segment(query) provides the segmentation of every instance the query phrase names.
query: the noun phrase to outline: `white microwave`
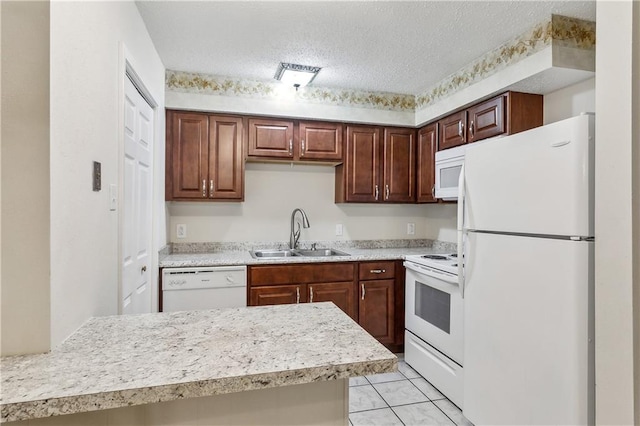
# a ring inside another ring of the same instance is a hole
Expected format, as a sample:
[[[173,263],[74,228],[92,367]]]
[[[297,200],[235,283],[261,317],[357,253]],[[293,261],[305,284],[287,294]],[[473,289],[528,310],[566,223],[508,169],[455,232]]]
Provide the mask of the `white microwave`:
[[[466,144],[460,146],[436,152],[435,157],[435,197],[444,200],[457,200],[458,196],[458,183],[460,174],[464,161],[465,153],[467,146]]]

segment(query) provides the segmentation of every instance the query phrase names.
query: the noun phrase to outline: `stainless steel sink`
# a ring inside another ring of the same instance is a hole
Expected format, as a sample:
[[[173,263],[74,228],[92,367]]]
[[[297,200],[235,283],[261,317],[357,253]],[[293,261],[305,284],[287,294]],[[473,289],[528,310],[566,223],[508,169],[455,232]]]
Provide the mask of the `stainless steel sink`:
[[[341,256],[350,256],[349,254],[334,249],[326,248],[322,248],[320,249],[315,249],[301,250],[299,249],[293,250],[296,254],[300,256],[317,257]]]
[[[258,259],[263,258],[273,258],[292,257],[298,255],[291,250],[250,250],[250,255],[254,258]]]
[[[253,250],[249,251],[251,256],[256,259],[276,258],[293,257],[321,257],[344,256],[350,256],[349,254],[334,249],[326,248],[312,250],[312,249],[303,250],[299,249],[291,250],[290,249],[284,250],[275,250],[271,249],[259,250]]]

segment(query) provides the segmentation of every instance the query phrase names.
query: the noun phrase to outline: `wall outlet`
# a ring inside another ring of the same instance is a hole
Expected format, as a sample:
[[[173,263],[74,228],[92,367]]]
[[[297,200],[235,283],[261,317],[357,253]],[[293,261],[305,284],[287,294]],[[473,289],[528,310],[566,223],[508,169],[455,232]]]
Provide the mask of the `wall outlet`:
[[[343,234],[343,225],[341,224],[336,224],[335,233],[336,236],[342,236]]]
[[[407,234],[410,235],[415,235],[415,223],[407,223]]]
[[[186,238],[187,236],[187,225],[185,224],[177,224],[176,229],[177,238]]]

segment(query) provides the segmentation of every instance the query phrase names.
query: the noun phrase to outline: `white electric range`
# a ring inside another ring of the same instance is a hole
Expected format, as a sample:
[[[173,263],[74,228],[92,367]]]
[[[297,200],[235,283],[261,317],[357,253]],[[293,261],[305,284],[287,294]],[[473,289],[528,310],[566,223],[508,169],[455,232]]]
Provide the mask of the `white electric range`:
[[[462,408],[463,388],[463,302],[458,281],[458,261],[457,254],[405,255],[406,281],[405,330],[405,361],[436,387],[455,404]]]

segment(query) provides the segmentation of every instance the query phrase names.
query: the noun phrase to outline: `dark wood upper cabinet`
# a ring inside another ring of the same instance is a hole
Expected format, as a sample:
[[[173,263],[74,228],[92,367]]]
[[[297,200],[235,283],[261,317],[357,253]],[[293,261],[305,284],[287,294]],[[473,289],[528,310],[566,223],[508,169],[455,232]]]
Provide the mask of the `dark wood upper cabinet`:
[[[317,161],[338,162],[342,161],[343,145],[343,123],[337,123],[314,121],[307,121],[281,120],[266,118],[249,118],[248,123],[248,140],[247,159],[255,159],[298,161]]]
[[[438,121],[439,135],[439,150],[450,148],[467,143],[466,131],[467,121],[466,111],[461,111],[450,115]]]
[[[202,199],[207,197],[206,182],[208,178],[208,170],[209,166],[208,157],[209,132],[207,115],[203,114],[190,113],[168,112],[167,123],[171,128],[167,133],[166,199]]]
[[[244,169],[243,146],[242,142],[243,128],[243,119],[239,117],[210,115],[209,120],[209,183],[208,194],[211,199],[243,200]]]
[[[504,134],[509,135],[543,125],[543,95],[514,92],[506,92],[493,98],[478,103],[467,108],[444,117],[437,122],[439,128],[438,151]]]
[[[505,133],[505,110],[504,106],[505,100],[504,96],[500,96],[470,107],[467,111],[468,119],[468,131],[467,138],[469,143],[479,140],[499,135]]]
[[[383,151],[382,199],[386,202],[413,202],[415,199],[415,154],[416,150],[415,141],[415,130],[407,128],[384,128]]]
[[[377,202],[380,198],[380,128],[375,126],[346,126],[346,148],[344,158],[344,163],[336,167],[336,202]]]
[[[341,161],[343,157],[343,127],[341,123],[318,122],[300,122],[298,135],[299,143],[299,160],[334,160]]]
[[[243,122],[241,117],[187,113],[176,111],[167,111],[167,133],[166,138],[167,146],[165,196],[167,200],[209,200],[242,201],[244,192],[244,164],[242,152],[243,142]]]
[[[434,191],[435,189],[435,154],[437,150],[437,123],[433,123],[418,130],[417,149],[416,182],[416,201],[419,203],[428,203],[437,202]]]
[[[294,125],[293,121],[289,121],[270,119],[257,119],[253,118],[248,120],[248,156],[279,158],[289,159],[294,157],[293,147]]]
[[[413,202],[415,198],[415,130],[407,128],[382,128],[375,126],[347,126],[344,159],[344,163],[336,167],[336,202]],[[379,140],[383,133],[383,141]]]

